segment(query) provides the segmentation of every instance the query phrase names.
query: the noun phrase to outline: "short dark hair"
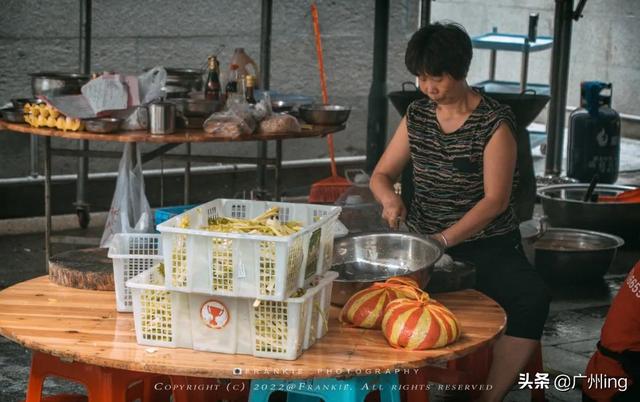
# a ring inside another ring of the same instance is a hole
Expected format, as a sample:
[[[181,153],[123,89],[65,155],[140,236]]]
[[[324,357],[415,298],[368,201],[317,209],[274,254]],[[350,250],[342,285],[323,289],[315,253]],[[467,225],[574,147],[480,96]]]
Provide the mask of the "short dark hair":
[[[448,22],[436,22],[423,27],[415,32],[408,43],[405,58],[406,68],[414,75],[419,76],[425,74],[433,76],[440,76],[447,73],[457,80],[462,80],[467,75],[472,57],[472,47],[470,37],[462,26],[456,23]]]

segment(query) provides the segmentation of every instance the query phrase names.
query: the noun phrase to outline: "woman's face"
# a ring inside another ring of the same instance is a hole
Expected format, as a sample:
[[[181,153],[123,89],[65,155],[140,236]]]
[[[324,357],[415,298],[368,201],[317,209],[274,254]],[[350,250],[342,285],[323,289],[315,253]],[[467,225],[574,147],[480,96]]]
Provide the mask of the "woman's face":
[[[460,94],[464,88],[466,80],[457,80],[446,73],[440,76],[433,76],[425,74],[419,76],[419,87],[422,92],[427,95],[430,99],[439,104],[447,104],[452,102],[459,98]]]

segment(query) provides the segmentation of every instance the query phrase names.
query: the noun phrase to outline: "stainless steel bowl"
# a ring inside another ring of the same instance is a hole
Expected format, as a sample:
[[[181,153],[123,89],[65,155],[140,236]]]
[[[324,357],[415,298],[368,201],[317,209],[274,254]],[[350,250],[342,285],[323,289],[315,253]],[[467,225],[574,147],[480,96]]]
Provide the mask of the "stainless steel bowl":
[[[283,113],[290,112],[294,109],[295,104],[291,102],[283,100],[272,100],[271,105],[273,112],[278,113]]]
[[[190,117],[209,116],[213,113],[220,110],[224,104],[220,101],[203,99],[187,98],[173,98],[168,100],[176,105],[176,111],[184,116]]]
[[[190,92],[189,88],[185,87],[170,85],[166,85],[161,89],[165,92],[167,100],[168,99],[181,98],[188,98]]]
[[[39,72],[30,74],[31,80],[33,96],[43,95],[49,97],[63,95],[80,94],[81,87],[89,81],[89,75],[72,73],[52,72]]]
[[[203,87],[203,71],[198,69],[184,68],[165,68],[167,75],[166,85],[170,85],[187,88],[188,91],[201,91]]]
[[[316,125],[340,125],[346,122],[349,116],[351,109],[343,106],[335,105],[311,104],[306,105],[301,105],[299,108],[299,112],[300,116],[305,122]]]
[[[120,127],[123,119],[115,118],[95,118],[85,120],[85,127],[87,131],[98,133],[111,133],[117,131]]]
[[[16,99],[11,99],[11,103],[12,103],[15,109],[23,110],[25,105],[28,104],[41,104],[45,103],[43,100],[35,98],[30,99],[28,98],[20,98]]]
[[[538,190],[538,194],[541,199],[544,213],[548,217],[550,226],[583,229],[615,234],[630,242],[637,240],[640,236],[640,203],[586,202],[582,201],[588,189],[589,184],[564,184],[544,187]],[[628,186],[597,184],[593,194],[606,195],[615,195],[635,187]]]
[[[11,108],[8,108],[0,110],[3,119],[11,123],[25,123],[24,119],[23,110],[21,109]]]
[[[346,236],[335,241],[334,248],[333,263],[331,269],[339,273],[339,277],[334,282],[332,294],[332,303],[338,305],[344,305],[353,294],[377,282],[381,282],[393,276],[405,276],[415,279],[422,288],[427,287],[434,265],[443,254],[443,250],[439,243],[432,240],[418,235],[407,233],[368,233]]]
[[[600,279],[607,271],[615,258],[618,248],[624,244],[624,240],[620,237],[605,233],[577,229],[559,228],[548,228],[540,238],[534,243],[535,255],[535,265],[545,279],[551,282],[582,282]]]

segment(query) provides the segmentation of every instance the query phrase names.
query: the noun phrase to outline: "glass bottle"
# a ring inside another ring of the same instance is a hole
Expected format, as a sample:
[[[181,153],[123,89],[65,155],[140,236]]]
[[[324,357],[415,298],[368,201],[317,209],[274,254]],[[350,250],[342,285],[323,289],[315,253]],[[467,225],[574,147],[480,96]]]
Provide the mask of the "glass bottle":
[[[230,72],[229,79],[226,85],[225,92],[227,93],[227,97],[229,97],[233,94],[237,94],[238,92],[238,65],[234,64],[232,64],[230,68]]]
[[[254,96],[255,78],[255,77],[251,75],[247,75],[245,79],[245,99],[247,103],[252,104],[256,104],[256,100]]]
[[[219,63],[215,55],[208,58],[208,73],[206,82],[204,88],[204,98],[208,100],[220,100],[221,90],[221,86],[219,72]]]

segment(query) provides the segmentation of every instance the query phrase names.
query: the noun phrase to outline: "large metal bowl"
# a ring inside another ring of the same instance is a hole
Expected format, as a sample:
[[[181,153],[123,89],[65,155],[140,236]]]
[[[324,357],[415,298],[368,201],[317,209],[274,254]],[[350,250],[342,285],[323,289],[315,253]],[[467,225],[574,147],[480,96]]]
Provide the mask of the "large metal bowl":
[[[213,100],[190,98],[173,98],[168,100],[170,102],[176,104],[176,110],[184,116],[191,117],[196,116],[207,117],[223,108],[223,103],[218,100]]]
[[[544,187],[538,190],[538,194],[541,199],[544,213],[548,218],[550,226],[584,229],[615,234],[622,237],[629,242],[637,240],[640,236],[640,203],[586,202],[582,201],[588,189],[589,184],[564,184]],[[615,195],[635,187],[627,186],[597,184],[593,194],[606,195]]]
[[[89,81],[89,76],[84,74],[56,72],[39,72],[30,74],[31,80],[33,96],[37,96],[41,95],[51,97],[62,95],[66,95],[81,94],[81,87]]]
[[[617,253],[617,249],[623,245],[624,241],[620,237],[604,233],[577,229],[559,228],[548,228],[541,237],[534,243],[535,255],[535,265],[544,278],[551,283],[558,282],[583,282],[601,279],[611,265]]]
[[[346,122],[349,116],[351,109],[346,107],[337,105],[311,104],[306,105],[301,105],[299,108],[299,115],[305,122],[316,125],[340,125]]]
[[[398,276],[405,276],[415,279],[421,288],[425,288],[429,281],[434,265],[443,254],[443,250],[439,243],[432,240],[418,235],[407,233],[367,233],[352,235],[336,240],[334,247],[333,264],[331,269],[339,273],[339,277],[334,282],[332,294],[332,303],[340,306],[345,304],[353,294],[378,282],[382,282],[391,277]]]
[[[11,123],[23,123],[25,122],[22,109],[11,108],[8,108],[4,109],[0,109],[0,114],[4,120],[5,120]]]

